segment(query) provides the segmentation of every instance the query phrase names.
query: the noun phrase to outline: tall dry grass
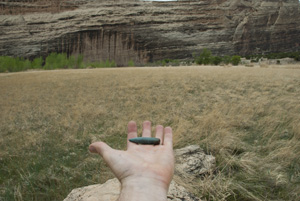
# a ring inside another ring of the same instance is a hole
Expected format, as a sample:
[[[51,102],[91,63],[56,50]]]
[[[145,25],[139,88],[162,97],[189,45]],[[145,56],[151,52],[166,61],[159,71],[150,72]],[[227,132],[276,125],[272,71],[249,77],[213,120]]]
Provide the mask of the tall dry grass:
[[[62,200],[73,188],[103,182],[114,177],[101,159],[88,153],[87,148],[92,141],[103,140],[115,148],[125,149],[126,127],[129,120],[136,120],[140,126],[143,120],[150,120],[154,124],[160,124],[173,127],[174,133],[175,149],[190,144],[198,144],[207,152],[216,156],[217,168],[209,175],[194,179],[186,179],[190,189],[205,200],[298,200],[300,193],[300,69],[221,67],[182,67],[178,68],[136,68],[50,71],[0,74],[0,83],[0,200]]]

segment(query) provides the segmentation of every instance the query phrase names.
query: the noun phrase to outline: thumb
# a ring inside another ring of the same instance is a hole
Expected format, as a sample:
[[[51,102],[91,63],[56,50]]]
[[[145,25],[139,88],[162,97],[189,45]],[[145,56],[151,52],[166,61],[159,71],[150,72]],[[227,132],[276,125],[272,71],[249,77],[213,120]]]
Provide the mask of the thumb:
[[[97,153],[103,157],[113,150],[112,148],[105,143],[103,142],[96,142],[92,143],[89,147],[89,151],[92,153]]]
[[[117,172],[115,166],[113,165],[117,163],[115,162],[119,160],[119,159],[117,154],[113,152],[117,152],[115,151],[117,150],[113,149],[105,143],[103,142],[93,142],[89,147],[89,151],[92,153],[98,153],[104,160],[112,170],[115,174],[116,175],[117,175],[116,172]]]

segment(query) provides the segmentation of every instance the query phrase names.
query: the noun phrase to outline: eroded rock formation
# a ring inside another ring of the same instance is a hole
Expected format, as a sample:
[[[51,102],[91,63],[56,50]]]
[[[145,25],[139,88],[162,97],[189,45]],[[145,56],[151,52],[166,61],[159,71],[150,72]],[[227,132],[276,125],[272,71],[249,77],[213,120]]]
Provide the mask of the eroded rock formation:
[[[175,174],[185,177],[188,176],[197,177],[205,174],[209,174],[213,172],[215,170],[216,164],[216,160],[214,156],[205,154],[205,152],[197,145],[190,145],[192,146],[183,147],[185,148],[175,150],[176,165],[175,168]]]
[[[88,1],[75,10],[52,14],[46,13],[19,15],[0,15],[0,55],[21,56],[30,58],[47,55],[51,52],[65,52],[69,54],[83,54],[87,60],[114,60],[120,65],[127,64],[130,59],[137,63],[145,63],[166,58],[177,59],[191,58],[194,52],[198,52],[205,48],[212,50],[214,54],[223,55],[237,54],[241,55],[254,54],[268,52],[299,51],[300,34],[299,0],[259,0],[255,1],[243,0],[198,0],[171,2],[145,2],[133,0],[123,1],[96,0]]]
[[[69,10],[73,10],[77,8],[81,5],[87,2],[83,0],[0,0],[0,15],[4,14],[8,15],[10,14],[14,15],[30,13],[50,12],[55,13],[64,11]]]

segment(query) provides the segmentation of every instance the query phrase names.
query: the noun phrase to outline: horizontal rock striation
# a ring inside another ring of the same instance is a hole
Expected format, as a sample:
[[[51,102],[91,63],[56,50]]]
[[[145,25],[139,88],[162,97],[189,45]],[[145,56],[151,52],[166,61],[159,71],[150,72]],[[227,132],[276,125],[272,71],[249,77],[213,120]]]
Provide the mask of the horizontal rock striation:
[[[82,4],[83,4],[87,3],[83,0],[32,0],[0,0],[0,15],[10,15],[10,14],[14,15],[30,13],[34,13],[47,12],[55,13],[67,10],[73,10],[77,8]]]
[[[171,2],[146,2],[133,0],[121,1],[100,1],[94,0],[83,3],[78,9],[59,13],[40,13],[21,15],[0,15],[0,55],[19,56],[30,58],[47,55],[52,52],[64,52],[68,54],[83,54],[87,60],[96,61],[115,60],[119,66],[126,65],[130,59],[138,64],[160,60],[165,58],[176,59],[192,58],[193,53],[197,53],[204,48],[210,49],[216,55],[231,55],[236,54],[243,55],[276,52],[299,51],[300,39],[300,25],[299,0],[259,0],[255,1],[245,0],[198,0]]]

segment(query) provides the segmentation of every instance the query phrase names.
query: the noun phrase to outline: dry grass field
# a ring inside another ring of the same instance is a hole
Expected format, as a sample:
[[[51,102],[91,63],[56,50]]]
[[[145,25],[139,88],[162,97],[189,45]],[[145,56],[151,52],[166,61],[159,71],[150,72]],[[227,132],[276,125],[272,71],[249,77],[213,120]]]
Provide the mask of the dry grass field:
[[[297,200],[300,195],[300,66],[282,68],[208,67],[134,68],[99,69],[44,71],[0,74],[0,200],[62,200],[74,188],[104,182],[113,176],[100,157],[89,154],[88,146],[92,141],[103,140],[114,148],[125,149],[126,127],[129,120],[135,120],[140,127],[144,120],[151,120],[153,125],[160,124],[173,127],[176,149],[191,144],[198,144],[207,152],[217,157],[217,169],[209,175],[194,179],[187,178],[188,188],[204,200]]]

